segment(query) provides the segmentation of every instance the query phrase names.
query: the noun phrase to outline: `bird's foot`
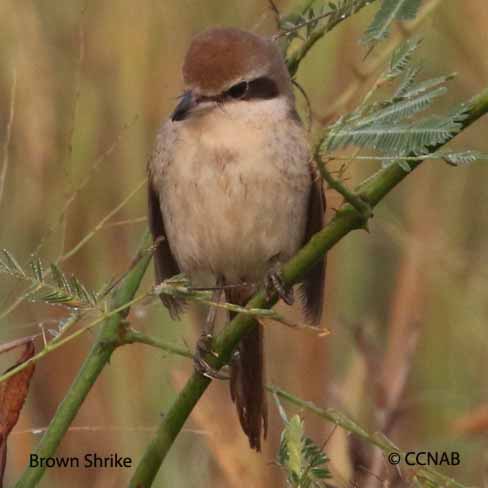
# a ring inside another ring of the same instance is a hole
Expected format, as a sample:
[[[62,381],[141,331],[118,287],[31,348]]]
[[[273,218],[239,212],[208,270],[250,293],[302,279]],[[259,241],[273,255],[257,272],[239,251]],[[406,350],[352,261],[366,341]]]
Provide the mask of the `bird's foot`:
[[[228,380],[229,376],[223,372],[218,370],[211,366],[205,358],[207,355],[211,355],[217,358],[218,356],[211,348],[212,340],[213,336],[210,334],[203,334],[196,343],[196,351],[193,357],[193,364],[196,371],[211,379],[217,379]]]
[[[284,283],[281,266],[281,263],[276,262],[271,269],[267,274],[265,278],[265,288],[268,299],[275,291],[281,299],[288,305],[292,305],[294,303],[294,299],[293,288],[289,287]]]

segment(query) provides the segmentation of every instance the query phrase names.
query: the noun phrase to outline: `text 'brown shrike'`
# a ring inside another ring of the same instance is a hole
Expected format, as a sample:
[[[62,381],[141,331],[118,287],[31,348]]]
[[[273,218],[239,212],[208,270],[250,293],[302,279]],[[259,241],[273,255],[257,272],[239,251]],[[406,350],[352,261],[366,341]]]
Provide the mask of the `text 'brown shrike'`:
[[[215,287],[222,289],[227,301],[244,306],[261,282],[270,280],[279,289],[277,266],[286,261],[323,225],[325,202],[320,181],[315,178],[307,135],[296,112],[291,80],[278,47],[271,40],[234,28],[213,28],[195,37],[186,55],[183,67],[185,90],[171,118],[161,126],[149,166],[149,223],[157,246],[154,255],[157,283],[179,273],[187,275],[194,286]],[[267,417],[264,387],[263,332],[261,324],[242,339],[231,365],[231,396],[237,407],[240,422],[252,448],[260,450],[262,434],[266,435]],[[319,321],[322,309],[325,264],[322,260],[308,275],[301,286],[304,309],[308,319],[315,324]],[[164,295],[162,299],[173,317],[177,317],[184,305],[180,300]],[[205,334],[210,334],[212,326],[209,312],[202,325]]]

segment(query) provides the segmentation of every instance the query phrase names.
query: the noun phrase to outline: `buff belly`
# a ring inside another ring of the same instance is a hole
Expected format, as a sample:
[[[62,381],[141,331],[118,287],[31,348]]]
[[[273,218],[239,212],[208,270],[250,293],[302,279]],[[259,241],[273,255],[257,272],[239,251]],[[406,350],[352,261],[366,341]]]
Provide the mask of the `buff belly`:
[[[172,165],[165,176],[163,210],[166,230],[171,248],[181,270],[192,277],[207,275],[222,275],[227,283],[261,280],[275,258],[283,262],[293,255],[302,244],[305,230],[306,212],[310,182],[308,174],[297,175],[292,181],[268,161],[232,157],[224,152],[221,156],[215,154],[209,158],[196,158],[183,165]]]

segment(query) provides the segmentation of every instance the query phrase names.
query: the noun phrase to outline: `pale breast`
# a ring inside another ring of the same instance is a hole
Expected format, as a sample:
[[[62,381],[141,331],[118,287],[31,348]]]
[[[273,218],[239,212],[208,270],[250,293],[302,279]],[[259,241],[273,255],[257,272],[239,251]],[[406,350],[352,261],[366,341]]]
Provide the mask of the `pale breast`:
[[[202,273],[222,274],[228,282],[260,280],[274,258],[285,260],[295,253],[303,241],[309,190],[311,182],[308,157],[308,145],[302,129],[285,113],[276,116],[277,109],[263,111],[263,102],[259,102],[261,111],[253,114],[252,109],[244,115],[237,110],[223,108],[214,114],[194,120],[173,124],[174,136],[171,148],[165,148],[172,153],[165,165],[158,168],[162,210],[167,236],[173,253],[182,271],[190,275]]]

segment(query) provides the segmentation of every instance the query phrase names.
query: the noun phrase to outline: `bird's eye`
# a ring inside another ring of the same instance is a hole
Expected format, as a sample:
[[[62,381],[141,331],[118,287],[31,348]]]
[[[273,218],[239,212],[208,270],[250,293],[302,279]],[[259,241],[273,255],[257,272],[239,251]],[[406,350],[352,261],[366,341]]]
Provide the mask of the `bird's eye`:
[[[234,99],[241,99],[245,97],[247,93],[249,86],[248,82],[246,81],[242,81],[232,86],[226,93],[229,96]]]

